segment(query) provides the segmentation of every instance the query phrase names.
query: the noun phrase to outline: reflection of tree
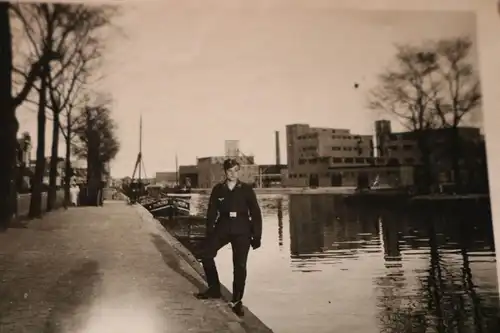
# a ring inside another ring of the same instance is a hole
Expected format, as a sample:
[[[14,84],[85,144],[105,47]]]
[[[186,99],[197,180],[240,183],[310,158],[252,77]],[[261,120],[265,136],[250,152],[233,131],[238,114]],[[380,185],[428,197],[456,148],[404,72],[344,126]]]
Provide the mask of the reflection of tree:
[[[378,307],[379,311],[378,318],[380,322],[380,333],[425,333],[427,328],[427,320],[423,308],[423,304],[413,295],[405,295],[407,286],[402,267],[401,265],[392,265],[387,267],[387,274],[376,279],[375,282],[382,295],[377,297],[379,302]]]
[[[460,252],[463,261],[462,278],[462,284],[463,288],[469,295],[472,302],[473,314],[473,319],[476,332],[482,332],[480,314],[479,307],[480,309],[479,299],[476,293],[474,288],[474,284],[472,280],[472,273],[470,265],[468,250],[470,239],[468,232],[470,231],[468,227],[469,226],[466,221],[460,220],[460,229],[461,233]]]
[[[278,228],[278,241],[280,249],[282,248],[283,244],[283,199],[281,198],[280,197],[277,201],[277,208]]]
[[[469,213],[460,214],[462,218],[458,219],[460,234],[460,253],[463,265],[461,277],[463,289],[465,292],[464,296],[468,296],[471,309],[468,311],[473,313],[464,314],[465,318],[471,319],[476,332],[480,333],[485,332],[500,332],[500,325],[498,319],[499,311],[497,299],[492,300],[484,296],[480,296],[477,292],[478,286],[474,285],[472,270],[470,264],[470,253],[474,248],[473,241],[476,237],[472,238],[471,235],[475,235],[478,231],[482,233],[484,227],[479,221],[484,220],[479,217],[491,218],[490,211],[481,209],[478,213],[472,215]],[[491,239],[491,248],[494,243]],[[492,229],[489,230],[493,234]],[[499,298],[497,294],[495,298]],[[487,226],[490,227],[490,222]]]
[[[383,242],[383,246],[386,274],[375,279],[375,283],[381,294],[378,298],[378,308],[380,312],[378,316],[380,323],[380,333],[425,333],[427,326],[425,312],[423,305],[415,294],[408,293],[409,281],[406,279],[401,256],[401,252],[399,244],[399,232],[403,227],[402,223],[406,217],[398,210],[381,207],[377,215],[380,215],[380,231]]]
[[[381,229],[384,248],[384,259],[387,261],[401,261],[401,253],[399,243],[399,225],[400,219],[394,217],[398,216],[391,211],[383,210],[380,215],[381,223]]]
[[[484,237],[476,232],[481,230],[482,223],[480,218],[484,213],[474,207],[467,206],[460,209],[456,207],[444,209],[421,209],[419,214],[410,211],[413,227],[418,225],[420,232],[426,232],[427,244],[419,244],[428,248],[428,268],[424,276],[418,276],[418,282],[415,287],[402,285],[402,277],[399,282],[394,276],[401,273],[398,266],[390,265],[386,267],[387,275],[376,279],[377,288],[381,294],[378,298],[380,312],[378,316],[380,321],[380,332],[423,333],[431,332],[444,333],[452,332],[475,333],[500,332],[498,324],[498,303],[488,300],[491,296],[483,291],[479,294],[473,282],[472,270],[470,266],[469,252],[477,239]],[[453,247],[455,251],[450,252],[445,245],[449,247],[452,240],[459,244]],[[384,233],[387,228],[385,223],[382,228]],[[417,270],[411,275],[420,274]],[[498,299],[497,295],[492,298]]]
[[[429,274],[426,285],[427,287],[428,303],[429,309],[434,313],[438,332],[444,332],[445,327],[443,319],[444,319],[442,307],[442,299],[444,292],[443,277],[441,268],[440,257],[436,236],[436,232],[434,228],[434,221],[428,219],[429,237],[430,257]]]

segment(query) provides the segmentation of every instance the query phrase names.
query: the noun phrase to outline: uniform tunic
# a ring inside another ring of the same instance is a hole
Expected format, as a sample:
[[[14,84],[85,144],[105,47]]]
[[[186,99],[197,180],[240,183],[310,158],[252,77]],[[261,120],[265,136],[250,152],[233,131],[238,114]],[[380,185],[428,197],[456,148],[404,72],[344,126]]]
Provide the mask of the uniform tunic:
[[[262,234],[262,214],[254,190],[249,184],[238,181],[233,189],[229,189],[226,183],[219,183],[212,189],[207,212],[207,236],[202,257],[202,261],[209,288],[219,291],[220,283],[214,259],[219,249],[230,242],[232,246],[234,271],[233,282],[233,301],[239,301],[243,296],[247,272],[245,268],[252,239],[260,241]]]
[[[262,220],[261,211],[253,188],[248,184],[238,181],[233,189],[229,189],[226,183],[219,183],[213,189],[210,198],[207,213],[207,228],[208,232],[216,231],[230,234],[231,235],[248,235],[255,239],[261,239],[262,229]]]

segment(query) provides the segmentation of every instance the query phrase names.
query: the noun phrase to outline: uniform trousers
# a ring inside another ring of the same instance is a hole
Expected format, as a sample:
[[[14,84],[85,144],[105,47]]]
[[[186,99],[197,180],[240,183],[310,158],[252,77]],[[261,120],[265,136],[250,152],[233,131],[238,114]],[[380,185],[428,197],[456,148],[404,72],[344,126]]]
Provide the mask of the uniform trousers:
[[[204,243],[202,258],[202,262],[208,285],[210,290],[220,292],[220,282],[214,258],[216,257],[217,253],[221,248],[230,243],[232,248],[233,270],[233,301],[241,301],[243,296],[247,274],[247,260],[249,251],[251,244],[251,237],[249,233],[237,233],[231,232],[230,228],[217,228],[209,234]]]

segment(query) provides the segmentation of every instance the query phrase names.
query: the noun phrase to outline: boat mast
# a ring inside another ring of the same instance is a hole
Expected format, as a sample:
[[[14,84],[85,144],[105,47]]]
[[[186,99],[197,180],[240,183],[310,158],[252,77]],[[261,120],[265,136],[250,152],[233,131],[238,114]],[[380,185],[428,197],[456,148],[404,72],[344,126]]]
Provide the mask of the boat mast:
[[[179,181],[178,166],[178,157],[176,152],[175,157],[176,173],[176,183],[178,187],[179,185]]]
[[[142,114],[140,115],[139,141],[139,163],[138,167],[139,167],[138,173],[139,179],[138,177],[138,182],[141,183],[142,175]]]
[[[142,169],[143,165],[142,154],[142,113],[140,117],[139,139],[139,151],[132,176],[132,182],[135,178],[136,173],[138,170],[138,184],[141,184],[142,178]]]

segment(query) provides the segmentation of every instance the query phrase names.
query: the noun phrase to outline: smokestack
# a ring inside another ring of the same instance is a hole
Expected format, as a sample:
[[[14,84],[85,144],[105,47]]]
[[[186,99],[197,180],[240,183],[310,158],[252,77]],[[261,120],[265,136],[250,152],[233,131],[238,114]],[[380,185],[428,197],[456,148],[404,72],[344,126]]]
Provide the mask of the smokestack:
[[[280,162],[280,146],[279,135],[279,131],[275,131],[275,140],[276,158],[276,164],[278,167],[281,163]]]

